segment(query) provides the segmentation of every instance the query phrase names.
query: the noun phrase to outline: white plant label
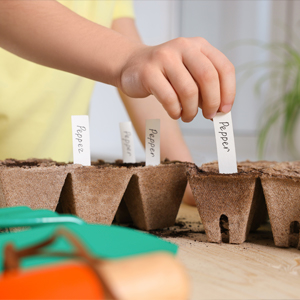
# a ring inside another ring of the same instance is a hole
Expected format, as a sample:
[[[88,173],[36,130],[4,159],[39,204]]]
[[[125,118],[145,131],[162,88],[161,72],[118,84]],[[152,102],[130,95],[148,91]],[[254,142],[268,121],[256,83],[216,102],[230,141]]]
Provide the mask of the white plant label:
[[[148,119],[150,120],[146,120],[146,132],[145,139],[146,161],[146,166],[153,165],[151,166],[159,165],[160,163],[160,120],[158,119]]]
[[[76,115],[71,117],[72,119],[72,130],[73,152],[73,160],[74,164],[80,164],[84,166],[89,166],[91,165],[90,142],[89,119],[90,118],[86,115]]]
[[[123,162],[126,163],[134,163],[136,162],[134,144],[133,137],[133,133],[132,126],[131,122],[122,122],[119,124],[120,126],[121,140],[122,144]]]
[[[233,129],[232,121],[231,112],[227,113],[218,113],[213,119],[215,134],[217,149],[219,172],[220,173],[228,174],[237,173],[237,169],[236,154]]]

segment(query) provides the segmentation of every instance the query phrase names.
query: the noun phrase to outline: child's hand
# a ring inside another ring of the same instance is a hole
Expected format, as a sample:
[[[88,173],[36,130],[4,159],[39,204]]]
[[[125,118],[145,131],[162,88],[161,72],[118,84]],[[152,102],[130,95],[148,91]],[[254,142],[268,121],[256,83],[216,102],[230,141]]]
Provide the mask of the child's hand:
[[[191,122],[198,112],[198,107],[202,108],[204,117],[208,119],[212,119],[218,111],[229,112],[233,104],[235,96],[235,69],[231,62],[227,59],[225,55],[212,46],[205,39],[198,37],[193,38],[178,38],[157,46],[150,47],[144,46],[133,52],[123,68],[119,80],[119,88],[127,95],[133,97],[145,97],[152,94],[158,99],[168,113],[173,119],[177,119],[181,117],[184,122]]]

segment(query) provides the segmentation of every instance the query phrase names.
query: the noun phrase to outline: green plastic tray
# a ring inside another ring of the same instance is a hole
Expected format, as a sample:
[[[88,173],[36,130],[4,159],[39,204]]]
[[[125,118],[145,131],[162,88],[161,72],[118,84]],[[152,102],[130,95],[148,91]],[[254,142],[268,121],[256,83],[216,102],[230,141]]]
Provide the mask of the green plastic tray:
[[[18,207],[0,208],[0,229],[5,229],[15,227],[38,226],[46,224],[55,224],[74,223],[79,225],[86,223],[78,217],[71,215],[59,215],[58,213],[45,209],[33,210],[28,207],[24,206]]]
[[[82,221],[80,225],[71,223],[59,224],[39,223],[35,222],[34,225],[39,225],[23,231],[16,232],[0,233],[0,273],[3,269],[3,251],[4,247],[8,242],[12,242],[17,249],[28,247],[39,243],[51,237],[58,228],[64,228],[75,234],[92,254],[98,257],[108,259],[114,259],[160,251],[165,251],[175,255],[178,248],[176,245],[150,234],[133,229],[111,225],[113,226],[91,224],[87,224]],[[36,257],[29,257],[22,260],[22,267],[26,268],[34,266],[50,264],[67,258],[51,257]],[[54,251],[62,251],[70,253],[74,250],[72,245],[63,237],[60,237],[51,245],[47,249]],[[18,214],[7,216],[6,219],[10,219],[12,216],[20,220],[25,220],[24,215],[31,212],[25,207],[17,207]],[[40,215],[45,215],[46,210],[38,210],[34,213],[40,212]],[[2,219],[4,209],[0,209],[0,220],[4,223]],[[30,218],[34,220],[32,212]],[[62,214],[61,218],[65,217]]]

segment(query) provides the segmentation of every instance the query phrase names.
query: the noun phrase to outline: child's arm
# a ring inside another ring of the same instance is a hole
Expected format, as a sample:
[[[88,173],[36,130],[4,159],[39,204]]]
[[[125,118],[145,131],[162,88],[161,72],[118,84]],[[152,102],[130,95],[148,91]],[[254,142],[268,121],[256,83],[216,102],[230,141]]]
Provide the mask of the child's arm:
[[[161,160],[167,158],[171,160],[176,160],[192,162],[192,158],[189,150],[183,138],[178,122],[175,120],[171,119],[162,106],[153,95],[143,99],[135,99],[127,96],[119,90],[120,95],[134,127],[141,142],[145,147],[145,123],[146,119],[161,119]],[[114,21],[111,28],[137,41],[141,41],[133,20],[128,18],[123,18]],[[195,205],[195,202],[189,185],[188,185],[183,201],[191,205]]]
[[[168,158],[174,160],[191,161],[191,155],[184,141],[177,121],[170,118],[162,106],[153,95],[151,95],[143,99],[138,99],[127,96],[120,90],[118,90],[131,120],[142,143],[145,147],[145,119],[154,119],[156,118],[161,120],[161,138],[162,142],[161,153],[162,159]],[[136,41],[141,42],[141,40],[135,26],[133,19],[127,18],[122,18],[114,21],[112,25],[112,29],[118,31],[118,32],[127,36]]]
[[[235,76],[234,67],[224,55],[202,38],[181,38],[153,47],[146,46],[119,33],[96,24],[81,17],[55,1],[38,1],[24,0],[20,1],[0,0],[0,46],[22,57],[37,63],[69,72],[116,86],[124,93],[131,97],[145,97],[153,94],[163,106],[169,115],[176,119],[181,117],[183,121],[191,121],[197,113],[198,105],[202,107],[203,115],[207,118],[212,118],[218,110],[228,112],[233,104],[235,93]]]

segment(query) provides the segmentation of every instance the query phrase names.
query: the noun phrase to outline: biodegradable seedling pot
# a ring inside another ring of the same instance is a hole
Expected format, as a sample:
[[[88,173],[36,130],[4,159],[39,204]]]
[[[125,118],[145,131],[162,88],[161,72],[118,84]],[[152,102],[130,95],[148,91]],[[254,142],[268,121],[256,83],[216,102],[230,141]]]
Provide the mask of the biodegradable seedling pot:
[[[131,218],[136,227],[143,230],[150,230],[172,226],[174,225],[187,183],[185,168],[185,163],[175,162],[168,163],[163,163],[157,166],[137,166],[132,168],[133,174],[124,195],[124,200]]]
[[[86,221],[92,223],[111,224],[114,218],[132,174],[130,169],[123,167],[119,167],[107,164],[98,164],[100,165],[86,166],[79,166],[70,170],[60,198],[58,210],[59,212],[75,214]]]
[[[300,210],[300,185],[299,163],[281,163],[272,168],[265,169],[261,179],[267,205],[275,245],[279,247],[285,247],[294,246],[300,249],[299,236]]]
[[[238,171],[246,173],[253,173],[257,176],[255,187],[254,196],[252,197],[256,200],[253,203],[255,211],[250,230],[252,232],[259,228],[261,224],[265,222],[268,218],[268,213],[265,199],[260,178],[264,168],[269,168],[277,164],[277,162],[271,161],[259,161],[253,162],[248,160],[238,163]],[[213,172],[218,173],[218,161],[208,163],[201,165],[201,170],[207,172]]]
[[[0,163],[0,207],[25,206],[35,209],[48,209],[54,211],[58,203],[61,191],[65,181],[68,172],[64,164],[58,164],[50,160],[43,160],[31,159],[24,161],[20,161],[10,159]]]
[[[193,164],[188,164],[187,167],[188,180],[192,189],[199,213],[204,226],[208,241],[211,242],[222,243],[222,232],[224,236],[229,233],[229,243],[239,244],[244,242],[250,229],[254,215],[259,203],[258,202],[261,197],[253,197],[259,193],[259,189],[255,192],[258,174],[254,173],[241,171],[235,174],[220,174],[216,172],[209,165],[209,172],[202,171]]]

